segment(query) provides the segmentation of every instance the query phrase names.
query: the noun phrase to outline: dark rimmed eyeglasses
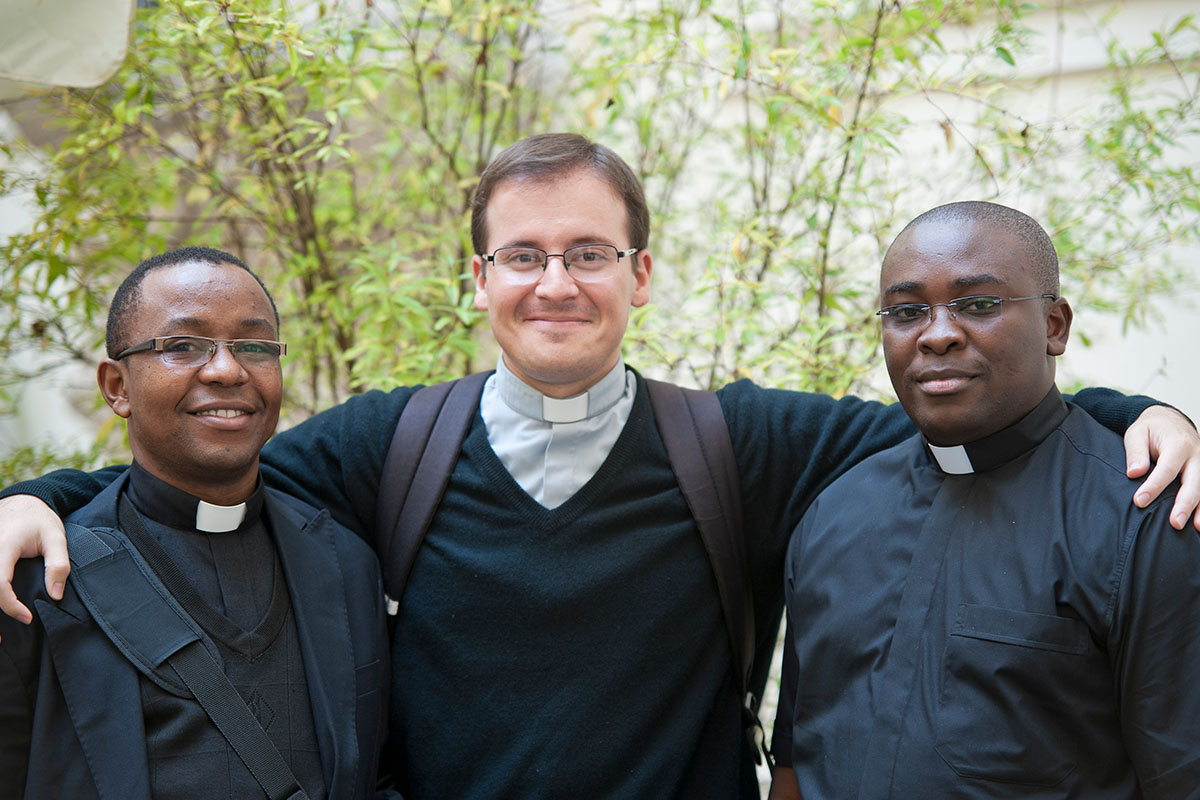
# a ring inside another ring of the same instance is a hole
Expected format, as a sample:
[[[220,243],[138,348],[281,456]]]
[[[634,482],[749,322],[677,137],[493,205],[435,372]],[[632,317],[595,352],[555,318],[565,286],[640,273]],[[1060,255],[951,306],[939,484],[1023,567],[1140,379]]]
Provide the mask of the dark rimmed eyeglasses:
[[[243,339],[221,340],[198,336],[165,336],[150,339],[125,349],[115,356],[116,361],[135,353],[149,351],[158,352],[164,362],[173,366],[188,368],[200,367],[208,363],[215,354],[218,347],[223,345],[228,347],[233,356],[245,368],[265,367],[278,364],[281,357],[286,354],[286,343],[262,339]]]
[[[1057,294],[1040,294],[1031,296],[1002,298],[994,295],[976,295],[959,298],[943,303],[926,304],[912,303],[897,304],[885,307],[876,312],[885,327],[894,328],[920,327],[920,323],[928,324],[932,320],[934,307],[945,307],[953,320],[961,319],[967,322],[986,322],[1000,317],[1004,304],[1014,302],[1035,299],[1057,300]]]
[[[586,244],[565,249],[562,254],[550,254],[538,248],[519,246],[497,248],[491,255],[479,254],[485,261],[493,265],[506,281],[515,284],[532,284],[538,281],[546,268],[550,258],[561,258],[568,272],[575,281],[586,283],[600,282],[608,279],[614,275],[621,258],[637,253],[640,248],[619,249],[613,245],[601,244]]]

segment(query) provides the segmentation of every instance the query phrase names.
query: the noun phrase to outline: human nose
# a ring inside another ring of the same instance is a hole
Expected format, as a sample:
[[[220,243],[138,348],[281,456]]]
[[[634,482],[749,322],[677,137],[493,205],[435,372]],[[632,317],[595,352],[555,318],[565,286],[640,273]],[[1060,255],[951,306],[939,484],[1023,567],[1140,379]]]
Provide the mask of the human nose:
[[[232,344],[227,342],[215,342],[215,348],[207,362],[201,367],[200,374],[201,380],[205,382],[231,385],[243,382],[248,379],[248,373],[235,356],[232,348]]]
[[[568,271],[564,256],[560,255],[549,255],[547,259],[543,272],[536,285],[535,290],[538,296],[553,299],[569,297],[578,293],[578,287]]]
[[[955,345],[961,345],[964,341],[964,333],[958,317],[952,305],[946,303],[930,304],[928,319],[920,331],[918,343],[921,348],[938,353],[945,352]]]

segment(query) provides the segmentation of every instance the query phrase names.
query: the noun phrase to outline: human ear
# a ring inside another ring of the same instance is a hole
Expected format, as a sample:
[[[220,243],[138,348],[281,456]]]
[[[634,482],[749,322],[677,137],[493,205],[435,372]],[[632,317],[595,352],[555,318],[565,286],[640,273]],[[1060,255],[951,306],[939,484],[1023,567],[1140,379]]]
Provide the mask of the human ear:
[[[128,376],[125,365],[118,361],[107,358],[100,362],[97,371],[97,381],[102,395],[105,401],[119,417],[129,419],[131,411],[128,393]]]
[[[476,309],[482,311],[488,310],[488,304],[486,282],[486,268],[480,255],[474,255],[472,259],[472,268],[476,283],[476,293],[474,303]]]
[[[636,260],[636,267],[634,271],[634,277],[635,281],[633,294],[631,300],[631,305],[635,307],[641,307],[650,301],[650,283],[652,268],[652,258],[648,249],[643,248],[633,255]]]
[[[1060,297],[1053,301],[1047,315],[1047,353],[1051,356],[1059,356],[1065,352],[1070,333],[1070,329],[1073,318],[1073,311],[1065,298]]]

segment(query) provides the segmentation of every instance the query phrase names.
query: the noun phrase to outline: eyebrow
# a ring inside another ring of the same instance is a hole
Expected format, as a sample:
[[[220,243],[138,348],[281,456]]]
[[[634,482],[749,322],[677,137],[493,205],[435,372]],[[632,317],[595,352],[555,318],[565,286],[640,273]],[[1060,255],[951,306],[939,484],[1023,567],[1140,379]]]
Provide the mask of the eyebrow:
[[[577,246],[591,244],[612,244],[605,237],[595,236],[578,236],[569,240],[565,249]],[[538,249],[544,249],[540,244],[531,239],[520,239],[506,243],[500,247],[530,247]]]
[[[995,275],[989,273],[977,274],[979,275],[966,276],[955,279],[951,285],[955,287],[967,289],[986,284],[1008,285],[1005,280]],[[918,281],[900,281],[885,288],[882,293],[885,296],[893,294],[917,292],[925,288],[924,284]]]
[[[212,322],[193,317],[185,316],[171,318],[166,323],[167,329],[192,329],[201,328]],[[273,322],[265,318],[251,317],[238,321],[237,327],[254,331],[265,330],[274,334],[275,330]]]

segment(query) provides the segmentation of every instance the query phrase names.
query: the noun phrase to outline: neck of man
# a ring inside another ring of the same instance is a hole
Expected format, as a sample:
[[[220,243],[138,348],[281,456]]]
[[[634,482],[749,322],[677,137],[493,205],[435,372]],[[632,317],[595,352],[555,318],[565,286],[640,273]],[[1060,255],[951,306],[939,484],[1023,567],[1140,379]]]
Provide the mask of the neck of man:
[[[259,465],[257,457],[250,468],[235,475],[226,474],[218,470],[211,470],[202,475],[184,475],[162,469],[152,461],[148,462],[135,451],[134,457],[145,470],[158,479],[207,503],[218,506],[232,506],[245,502],[251,495],[257,486],[259,477]]]
[[[534,378],[516,367],[506,355],[502,353],[501,358],[504,364],[515,377],[528,386],[548,397],[558,399],[569,398],[584,394],[607,376],[621,359],[619,352],[602,370],[583,379],[565,382],[550,382]]]
[[[244,502],[253,492],[257,484],[258,474],[256,462],[254,471],[235,482],[229,484],[181,485],[173,483],[176,487],[188,492],[208,503],[219,506],[232,506]]]

